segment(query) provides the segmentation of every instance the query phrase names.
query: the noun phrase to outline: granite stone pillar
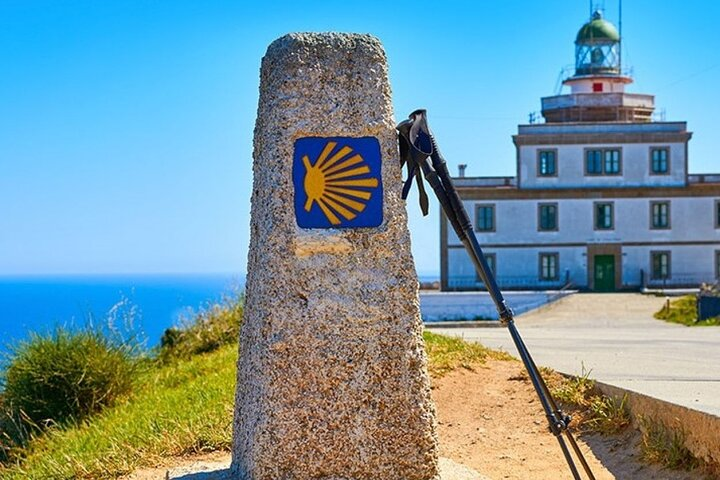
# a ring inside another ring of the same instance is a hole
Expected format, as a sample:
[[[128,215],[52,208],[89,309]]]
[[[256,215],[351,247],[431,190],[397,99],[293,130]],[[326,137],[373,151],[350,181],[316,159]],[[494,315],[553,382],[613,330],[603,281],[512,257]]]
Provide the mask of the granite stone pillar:
[[[251,230],[244,324],[242,328],[235,413],[232,478],[257,480],[302,479],[430,480],[438,477],[437,438],[419,316],[418,287],[412,256],[404,202],[400,197],[401,177],[385,52],[377,39],[366,34],[290,34],[271,43],[262,62],[259,107],[255,130]]]

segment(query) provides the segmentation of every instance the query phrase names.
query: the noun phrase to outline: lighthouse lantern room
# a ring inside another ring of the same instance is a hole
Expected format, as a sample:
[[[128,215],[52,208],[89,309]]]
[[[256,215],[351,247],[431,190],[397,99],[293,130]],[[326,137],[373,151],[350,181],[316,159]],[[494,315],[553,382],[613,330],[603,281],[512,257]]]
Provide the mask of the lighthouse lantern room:
[[[575,70],[573,75],[563,81],[563,85],[570,87],[570,94],[542,98],[542,113],[547,123],[578,122],[646,122],[651,121],[654,108],[654,97],[650,95],[632,94],[625,94],[625,86],[633,81],[631,77],[623,74],[621,62],[621,37],[614,25],[603,18],[602,14],[599,10],[594,12],[589,21],[582,26],[577,34],[575,42]]]

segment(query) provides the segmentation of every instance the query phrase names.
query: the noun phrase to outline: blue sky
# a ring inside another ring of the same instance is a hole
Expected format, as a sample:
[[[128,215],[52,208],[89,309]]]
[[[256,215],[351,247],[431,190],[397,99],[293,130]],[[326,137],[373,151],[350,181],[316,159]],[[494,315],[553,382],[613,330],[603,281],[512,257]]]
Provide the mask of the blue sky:
[[[291,31],[338,31],[371,33],[382,39],[388,54],[397,120],[419,106],[428,109],[433,129],[454,172],[458,163],[468,163],[468,175],[513,175],[515,153],[510,137],[531,111],[539,110],[541,96],[554,95],[560,69],[572,63],[574,34],[589,16],[589,3],[583,0],[434,2],[246,2],[211,0],[107,0],[1,0],[0,13],[0,274],[91,273],[244,272],[247,255],[253,126],[256,112],[260,60],[269,42]],[[720,172],[718,127],[720,112],[720,39],[716,29],[720,11],[718,2],[699,2],[626,0],[623,5],[624,63],[634,68],[633,92],[655,94],[658,107],[665,110],[667,120],[686,120],[694,136],[690,143],[690,171],[697,173]],[[413,201],[410,222],[417,267],[423,275],[439,271],[438,212],[433,204],[429,218],[422,219]],[[617,1],[606,1],[606,18],[618,21]]]

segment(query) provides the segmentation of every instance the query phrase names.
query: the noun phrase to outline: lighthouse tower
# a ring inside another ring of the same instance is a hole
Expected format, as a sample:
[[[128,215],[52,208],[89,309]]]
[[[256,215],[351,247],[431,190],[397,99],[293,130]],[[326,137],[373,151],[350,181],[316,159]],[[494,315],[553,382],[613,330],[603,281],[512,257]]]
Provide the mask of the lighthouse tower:
[[[574,75],[564,80],[562,84],[570,88],[570,94],[542,98],[542,113],[547,123],[582,122],[650,122],[654,109],[654,97],[650,95],[629,94],[625,93],[625,86],[632,83],[632,78],[623,74],[621,67],[621,38],[615,26],[603,18],[601,11],[596,11],[590,20],[580,28],[575,41],[575,68]]]

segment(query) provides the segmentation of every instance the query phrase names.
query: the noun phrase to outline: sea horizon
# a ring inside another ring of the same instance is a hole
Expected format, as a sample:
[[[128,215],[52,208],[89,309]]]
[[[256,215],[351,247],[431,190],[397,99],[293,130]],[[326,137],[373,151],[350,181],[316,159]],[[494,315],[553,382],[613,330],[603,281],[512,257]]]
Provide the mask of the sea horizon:
[[[224,296],[237,295],[244,287],[245,275],[238,273],[158,273],[120,274],[98,273],[56,274],[45,274],[0,275],[0,354],[8,352],[11,346],[28,338],[31,333],[49,333],[57,327],[80,328],[90,325],[101,327],[113,323],[135,335],[149,348],[157,346],[165,329],[178,325],[194,312],[222,300]],[[132,332],[128,327],[131,322]]]
[[[245,288],[246,273],[50,273],[46,274],[0,274],[0,356],[7,353],[19,342],[28,339],[31,333],[49,333],[57,327],[80,328],[90,325],[103,327],[110,323],[122,327],[131,319],[132,331],[148,349],[157,346],[164,331],[168,328],[180,325],[195,312],[221,301],[226,297],[241,294]],[[425,282],[437,280],[440,276],[421,274],[418,279]]]

